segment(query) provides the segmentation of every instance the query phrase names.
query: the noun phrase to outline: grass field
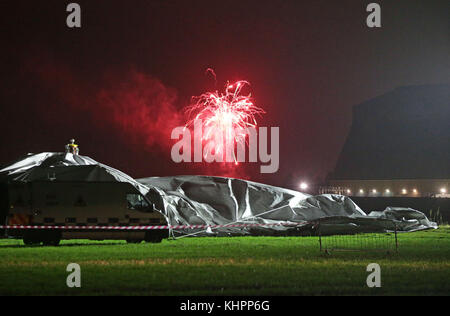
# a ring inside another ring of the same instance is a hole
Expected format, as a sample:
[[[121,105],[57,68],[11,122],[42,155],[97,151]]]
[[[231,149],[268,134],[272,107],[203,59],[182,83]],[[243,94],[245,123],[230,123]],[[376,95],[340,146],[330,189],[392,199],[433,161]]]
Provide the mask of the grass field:
[[[450,226],[436,230],[399,234],[399,254],[355,252],[338,252],[327,255],[319,252],[318,237],[243,237],[221,238],[187,238],[176,240],[165,240],[160,244],[129,244],[113,241],[98,242],[84,241],[63,241],[60,247],[25,247],[20,240],[0,240],[0,295],[7,295],[398,295],[450,295]],[[66,265],[73,262],[81,265],[81,288],[67,288],[66,283]],[[373,261],[381,266],[381,288],[368,288],[366,284],[366,266]]]

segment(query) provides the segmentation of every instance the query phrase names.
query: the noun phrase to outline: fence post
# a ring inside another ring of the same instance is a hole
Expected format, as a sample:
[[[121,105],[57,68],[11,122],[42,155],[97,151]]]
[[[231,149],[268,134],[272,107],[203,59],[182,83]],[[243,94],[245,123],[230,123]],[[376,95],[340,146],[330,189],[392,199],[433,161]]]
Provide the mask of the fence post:
[[[319,242],[320,248],[320,252],[322,252],[322,246],[321,233],[320,224],[320,220],[318,224],[317,226],[318,226]]]
[[[396,223],[394,224],[395,230],[395,240],[396,254],[398,251],[398,245],[397,230],[397,225]]]

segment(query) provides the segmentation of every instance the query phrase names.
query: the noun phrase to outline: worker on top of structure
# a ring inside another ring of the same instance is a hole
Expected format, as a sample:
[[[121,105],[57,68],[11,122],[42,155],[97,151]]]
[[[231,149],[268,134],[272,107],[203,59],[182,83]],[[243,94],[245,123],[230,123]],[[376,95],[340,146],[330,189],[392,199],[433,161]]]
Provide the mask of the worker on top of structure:
[[[68,142],[70,143],[65,146],[66,153],[70,153],[76,155],[78,155],[79,151],[79,148],[77,144],[75,144],[75,139],[72,139]]]

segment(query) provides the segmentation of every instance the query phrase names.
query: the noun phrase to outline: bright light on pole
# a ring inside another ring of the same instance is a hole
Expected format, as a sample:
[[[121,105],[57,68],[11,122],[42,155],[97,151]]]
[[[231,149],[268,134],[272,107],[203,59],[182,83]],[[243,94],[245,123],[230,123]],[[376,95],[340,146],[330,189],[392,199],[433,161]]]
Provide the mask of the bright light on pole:
[[[308,184],[304,182],[301,182],[300,185],[300,189],[304,190],[308,189]]]

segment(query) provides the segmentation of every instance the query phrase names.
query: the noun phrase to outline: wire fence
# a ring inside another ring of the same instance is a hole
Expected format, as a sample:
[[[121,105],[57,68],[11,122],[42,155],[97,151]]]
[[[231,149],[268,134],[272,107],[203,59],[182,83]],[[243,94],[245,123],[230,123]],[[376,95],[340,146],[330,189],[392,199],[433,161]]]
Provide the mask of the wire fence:
[[[322,252],[329,253],[335,251],[365,251],[369,252],[375,251],[391,253],[392,252],[398,252],[398,245],[397,230],[390,233],[360,233],[349,235],[322,235],[319,227],[318,231],[320,250]]]

